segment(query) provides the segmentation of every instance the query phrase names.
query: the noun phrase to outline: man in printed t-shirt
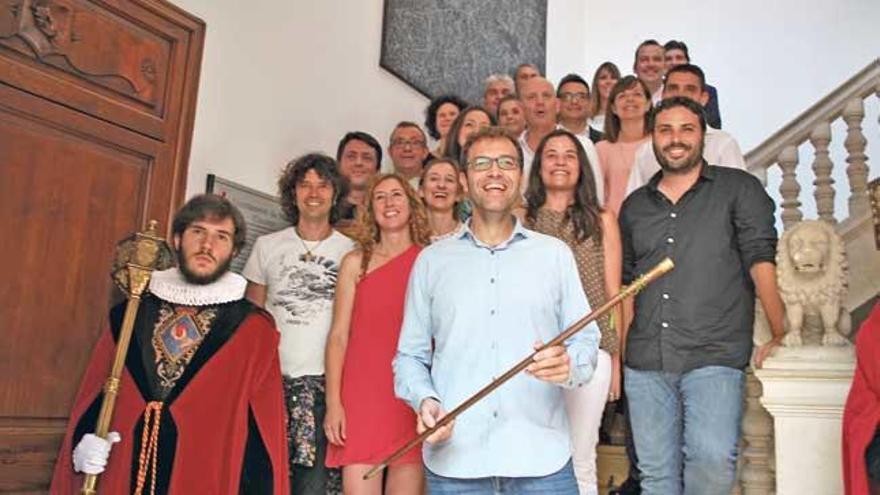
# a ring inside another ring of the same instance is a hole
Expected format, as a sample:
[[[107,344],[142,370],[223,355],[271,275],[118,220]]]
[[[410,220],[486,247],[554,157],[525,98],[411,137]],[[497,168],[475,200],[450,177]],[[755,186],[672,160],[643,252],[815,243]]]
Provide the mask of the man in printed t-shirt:
[[[324,465],[327,440],[321,427],[326,409],[324,381],[324,349],[332,318],[333,303],[340,260],[354,246],[352,241],[332,228],[340,217],[342,199],[346,197],[347,186],[332,158],[318,154],[308,154],[288,164],[278,183],[283,209],[293,226],[258,238],[243,273],[248,282],[247,297],[271,313],[281,334],[279,352],[289,419],[288,425],[291,483],[291,493],[315,495],[338,492],[341,482],[337,472],[331,473]]]

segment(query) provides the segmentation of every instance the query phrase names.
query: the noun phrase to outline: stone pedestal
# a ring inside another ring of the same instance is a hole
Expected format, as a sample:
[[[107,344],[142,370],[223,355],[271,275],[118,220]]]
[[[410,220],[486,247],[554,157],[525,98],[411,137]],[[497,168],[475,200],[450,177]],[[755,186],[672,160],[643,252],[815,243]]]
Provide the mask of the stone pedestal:
[[[774,356],[766,360],[763,368],[754,373],[763,386],[762,403],[774,419],[775,439],[776,493],[780,495],[811,494],[820,495],[835,495],[843,493],[841,469],[841,432],[843,408],[853,375],[855,363],[854,347],[829,347],[805,346],[796,348],[779,348]]]

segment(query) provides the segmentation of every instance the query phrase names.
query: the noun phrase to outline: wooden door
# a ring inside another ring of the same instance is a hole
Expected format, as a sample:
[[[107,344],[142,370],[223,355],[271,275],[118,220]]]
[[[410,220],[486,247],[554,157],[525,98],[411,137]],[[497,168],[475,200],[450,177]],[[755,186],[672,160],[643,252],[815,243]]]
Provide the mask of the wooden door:
[[[0,474],[0,492],[46,492],[70,407],[93,346],[101,330],[114,291],[108,273],[115,242],[155,217],[166,231],[174,210],[183,200],[205,24],[161,0],[0,0],[0,274]]]

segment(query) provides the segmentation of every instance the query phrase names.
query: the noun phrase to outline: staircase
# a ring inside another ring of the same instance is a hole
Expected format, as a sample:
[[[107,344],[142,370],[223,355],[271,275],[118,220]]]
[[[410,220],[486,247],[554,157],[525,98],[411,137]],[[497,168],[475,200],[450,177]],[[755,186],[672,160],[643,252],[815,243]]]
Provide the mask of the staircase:
[[[787,229],[804,219],[800,190],[812,191],[816,218],[834,225],[846,244],[849,292],[844,305],[853,316],[854,330],[876,300],[880,287],[880,248],[876,243],[868,187],[870,171],[866,150],[869,144],[866,134],[873,139],[880,138],[880,122],[867,122],[868,132],[863,131],[866,105],[877,105],[880,94],[880,59],[875,59],[862,70],[744,156],[748,170],[768,185],[768,180],[779,174],[778,191],[770,190],[771,195],[776,197],[783,229]],[[768,495],[776,493],[776,458],[774,420],[761,403],[762,385],[749,370],[743,417],[743,435],[739,474],[740,483],[733,492],[744,495]],[[828,468],[839,462],[840,445],[827,445]],[[836,185],[835,177],[842,177],[840,169],[835,170],[835,158],[840,162],[846,162],[845,175],[848,188]],[[827,417],[839,422],[843,405],[836,403],[827,410]],[[846,196],[846,208],[843,212],[835,208],[835,198],[838,193]],[[842,139],[845,155],[840,161],[831,145]],[[812,184],[803,178],[810,177],[804,162],[811,162]],[[880,140],[869,143],[880,151]],[[836,128],[843,128],[842,132],[832,132]]]
[[[800,196],[802,189],[812,190],[817,218],[834,224],[846,243],[849,265],[849,294],[845,305],[850,312],[855,311],[876,297],[880,287],[880,252],[874,242],[874,234],[867,186],[869,179],[868,157],[865,152],[868,145],[866,134],[874,139],[880,138],[880,122],[868,122],[868,133],[862,131],[866,105],[876,105],[880,96],[880,59],[875,59],[858,73],[797,117],[750,152],[745,157],[748,170],[758,177],[767,185],[768,175],[781,170],[781,183],[778,189],[781,219],[784,229],[789,228],[804,218]],[[830,145],[843,139],[848,187],[835,187],[835,165]],[[813,178],[812,185],[804,183],[805,172],[801,157],[811,155]],[[847,194],[847,211],[835,211],[835,198],[837,194]],[[845,126],[845,136],[836,136],[832,131],[841,118]],[[872,141],[872,147],[880,143]]]

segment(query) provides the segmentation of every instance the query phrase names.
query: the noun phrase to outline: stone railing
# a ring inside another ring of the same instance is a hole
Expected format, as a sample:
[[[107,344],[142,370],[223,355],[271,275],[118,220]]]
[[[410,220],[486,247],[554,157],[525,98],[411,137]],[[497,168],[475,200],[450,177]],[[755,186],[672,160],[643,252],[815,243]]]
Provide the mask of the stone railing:
[[[880,98],[880,59],[875,59],[869,65],[746,155],[747,169],[767,184],[767,171],[778,164],[781,171],[780,195],[781,219],[786,231],[804,218],[799,197],[802,187],[798,180],[799,148],[809,143],[813,150],[812,168],[814,179],[812,186],[804,185],[804,189],[812,189],[818,218],[835,226],[845,243],[849,267],[849,295],[844,306],[850,311],[877,294],[880,287],[880,254],[875,250],[868,192],[868,158],[865,152],[868,142],[862,127],[865,116],[865,101],[875,96]],[[828,430],[824,438],[832,438],[837,430],[839,439],[839,422],[842,409],[841,392],[844,396],[848,381],[836,375],[830,379],[826,370],[818,374],[822,379],[816,382],[812,375],[818,373],[807,363],[797,363],[806,370],[793,374],[782,358],[784,371],[760,370],[760,382],[750,371],[746,389],[743,420],[743,437],[739,470],[739,484],[734,492],[743,495],[768,495],[787,490],[777,486],[777,453],[781,442],[788,444],[798,431],[789,431],[793,422],[785,417],[806,417]],[[835,211],[836,184],[832,177],[835,165],[828,148],[832,140],[832,126],[840,118],[845,124],[846,175],[848,180],[848,212]],[[828,414],[815,414],[798,402],[802,392],[810,396],[809,390],[830,403],[821,407]],[[815,440],[811,448],[823,449],[832,460],[839,457],[839,445],[818,445],[822,440]],[[773,417],[765,408],[769,399],[763,395],[763,380],[775,387],[769,405],[773,410]],[[817,391],[815,383],[834,383],[837,388],[825,395]],[[783,439],[776,430],[781,417],[785,426]],[[837,472],[825,472],[825,478],[837,476]],[[784,395],[795,389],[794,398]],[[879,133],[872,130],[868,135],[876,137]],[[794,414],[786,409],[798,409]]]
[[[832,138],[831,123],[842,117],[847,127],[844,145],[848,154],[846,172],[849,184],[849,206],[848,219],[858,218],[868,214],[870,207],[867,191],[868,173],[866,150],[867,140],[862,130],[865,100],[874,95],[880,98],[880,59],[876,59],[861,71],[747,154],[745,158],[748,170],[760,178],[766,184],[767,170],[778,163],[782,173],[782,182],[779,189],[782,198],[781,215],[785,229],[803,218],[799,196],[801,188],[796,175],[799,160],[798,147],[809,141],[815,150],[812,166],[815,176],[813,192],[819,218],[835,224],[834,198],[836,193],[832,176],[834,164],[829,155],[829,145]]]

